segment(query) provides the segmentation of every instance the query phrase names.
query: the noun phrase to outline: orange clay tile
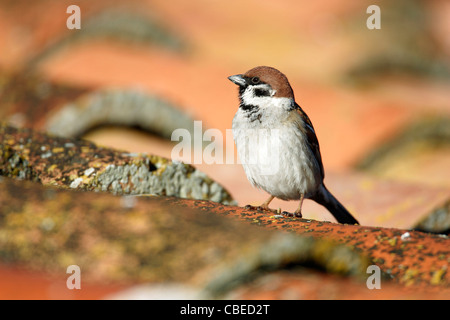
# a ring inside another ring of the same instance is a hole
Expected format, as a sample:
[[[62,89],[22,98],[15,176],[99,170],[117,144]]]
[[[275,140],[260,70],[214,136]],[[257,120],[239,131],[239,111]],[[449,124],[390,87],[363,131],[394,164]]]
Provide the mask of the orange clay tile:
[[[450,274],[447,270],[450,262],[450,239],[444,235],[429,234],[417,231],[388,228],[345,225],[321,221],[284,217],[271,212],[265,212],[236,207],[225,206],[198,200],[179,200],[167,198],[168,202],[184,203],[190,207],[194,207],[205,211],[223,215],[249,223],[271,229],[333,240],[351,247],[361,253],[370,257],[372,261],[394,281],[407,286],[412,285],[427,287],[431,286],[444,287],[450,287]]]

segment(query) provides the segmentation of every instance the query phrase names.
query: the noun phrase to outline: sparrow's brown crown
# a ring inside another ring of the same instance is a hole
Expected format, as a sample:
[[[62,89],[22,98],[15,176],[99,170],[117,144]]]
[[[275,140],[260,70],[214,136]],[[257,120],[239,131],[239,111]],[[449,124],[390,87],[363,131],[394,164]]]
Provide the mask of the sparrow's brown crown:
[[[276,92],[274,96],[277,97],[283,97],[290,98],[294,99],[294,94],[292,89],[287,78],[283,73],[276,69],[271,67],[265,66],[258,66],[246,72],[243,76],[252,79],[256,77],[262,82],[267,84],[271,86]]]

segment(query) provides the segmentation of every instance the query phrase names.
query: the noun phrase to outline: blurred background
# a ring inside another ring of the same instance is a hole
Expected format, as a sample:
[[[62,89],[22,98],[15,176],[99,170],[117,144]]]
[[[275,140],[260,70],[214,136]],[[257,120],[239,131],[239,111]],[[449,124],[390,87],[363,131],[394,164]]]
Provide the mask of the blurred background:
[[[225,135],[238,106],[237,88],[226,78],[233,74],[242,73],[257,65],[273,66],[285,73],[291,82],[297,101],[312,120],[319,139],[326,174],[325,183],[363,225],[410,228],[437,210],[445,210],[447,223],[450,189],[450,2],[445,0],[355,1],[322,0],[318,1],[194,0],[103,1],[0,0],[0,115],[13,126],[49,131],[50,123],[62,123],[58,111],[70,102],[84,115],[63,127],[78,127],[76,131],[63,134],[84,138],[101,145],[134,152],[145,152],[170,158],[174,144],[163,127],[171,128],[173,118],[147,122],[139,117],[139,108],[126,109],[134,98],[126,94],[132,92],[163,100],[173,108],[173,117],[180,118],[202,121],[203,129],[216,128],[223,132],[223,147],[234,149],[234,142]],[[261,204],[268,196],[263,192],[252,188],[239,164],[204,164],[194,164],[228,190],[240,206]],[[304,217],[335,221],[327,211],[310,201],[304,201]],[[65,12],[72,3],[81,9],[81,29],[68,30],[66,23],[71,14]],[[374,3],[381,9],[381,29],[370,30],[365,23],[372,14],[365,11]],[[273,207],[293,211],[299,203],[274,200]],[[98,100],[99,109],[86,107],[95,93],[115,93]],[[119,99],[124,107],[120,110],[109,111],[108,106],[117,103],[111,99]],[[33,97],[27,105],[20,101],[25,95]],[[120,121],[135,112],[131,121]],[[60,88],[66,88],[68,93],[60,95]]]
[[[226,77],[260,65],[277,67],[288,76],[295,91],[296,99],[312,120],[318,134],[326,175],[326,185],[366,224],[405,227],[392,220],[398,211],[407,211],[413,222],[448,196],[450,161],[449,141],[450,85],[450,4],[446,1],[377,1],[381,14],[381,30],[367,28],[369,2],[350,1],[344,4],[338,1],[326,0],[309,3],[294,1],[174,1],[79,1],[81,28],[69,30],[66,24],[74,12],[66,13],[71,1],[2,1],[0,13],[0,66],[3,73],[3,117],[12,124],[50,131],[50,123],[60,123],[60,128],[78,128],[61,134],[86,138],[98,144],[135,152],[144,152],[170,157],[175,142],[169,141],[174,120],[186,115],[186,127],[195,120],[202,121],[203,130],[217,127],[223,134],[223,149],[234,150],[234,142],[226,134],[238,106],[237,89]],[[267,194],[251,187],[239,164],[202,164],[195,165],[227,188],[240,205],[261,204]],[[168,118],[146,123],[140,108],[131,108],[133,97],[127,97],[126,92],[136,92],[163,100],[180,112]],[[120,96],[100,99],[101,109],[82,107],[76,121],[65,122],[54,112],[68,103],[86,105],[86,97],[102,91],[124,93]],[[305,217],[329,220],[334,219],[323,209],[308,200],[305,204]],[[72,96],[66,94],[64,103],[56,98],[59,86],[80,89]],[[297,203],[276,201],[272,204],[285,210],[295,210]],[[21,106],[21,96],[34,96],[26,107]],[[124,103],[112,110],[113,99]],[[131,115],[135,116],[126,122],[121,120]]]

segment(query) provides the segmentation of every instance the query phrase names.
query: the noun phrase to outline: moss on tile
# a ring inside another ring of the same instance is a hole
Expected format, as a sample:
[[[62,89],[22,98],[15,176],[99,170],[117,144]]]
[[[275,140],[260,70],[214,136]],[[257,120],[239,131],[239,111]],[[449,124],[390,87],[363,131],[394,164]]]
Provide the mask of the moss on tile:
[[[55,137],[27,129],[18,129],[1,124],[0,129],[0,174],[10,177],[38,181],[44,184],[79,190],[110,192],[117,194],[131,194],[172,196],[195,199],[210,199],[225,204],[231,204],[235,203],[230,194],[222,187],[202,172],[189,165],[154,155],[140,154],[135,154],[99,147],[92,143],[86,141]]]

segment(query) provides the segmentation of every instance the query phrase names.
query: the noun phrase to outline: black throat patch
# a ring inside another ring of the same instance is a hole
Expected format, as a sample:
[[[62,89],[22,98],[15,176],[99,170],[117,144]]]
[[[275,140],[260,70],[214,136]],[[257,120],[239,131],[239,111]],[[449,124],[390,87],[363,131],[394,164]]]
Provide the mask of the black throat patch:
[[[244,114],[249,120],[251,122],[258,120],[261,124],[261,116],[260,109],[258,106],[249,104],[245,104],[241,103],[239,107],[244,111]]]
[[[248,113],[251,113],[259,111],[259,107],[255,105],[241,103],[239,107],[244,111]]]

